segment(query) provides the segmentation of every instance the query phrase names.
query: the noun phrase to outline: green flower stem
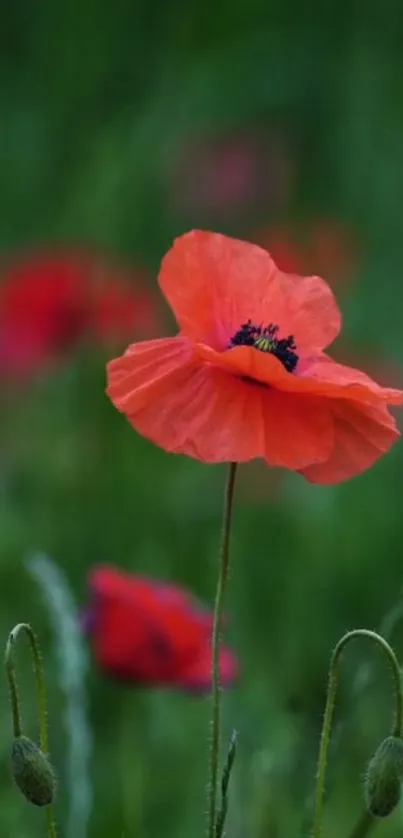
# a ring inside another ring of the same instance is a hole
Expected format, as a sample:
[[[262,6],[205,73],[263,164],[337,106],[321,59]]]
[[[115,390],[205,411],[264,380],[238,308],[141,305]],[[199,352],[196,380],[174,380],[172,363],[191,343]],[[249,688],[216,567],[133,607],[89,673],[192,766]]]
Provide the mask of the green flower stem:
[[[13,649],[15,637],[14,630],[10,634],[7,642],[5,656],[5,671],[9,689],[11,705],[13,730],[14,738],[19,738],[22,734],[22,722],[20,706],[17,683]]]
[[[236,470],[236,463],[230,463],[225,492],[223,517],[219,557],[219,572],[216,591],[212,638],[212,699],[213,707],[209,789],[208,830],[208,838],[214,838],[215,834],[217,814],[217,796],[220,744],[221,702],[221,691],[219,665],[220,635],[224,600],[229,572],[229,547],[232,512]]]
[[[320,743],[315,794],[313,829],[312,838],[321,838],[322,828],[323,804],[328,751],[337,689],[339,664],[342,653],[349,642],[356,639],[367,638],[373,641],[380,647],[387,657],[392,670],[395,684],[396,713],[393,724],[392,735],[398,737],[402,737],[403,725],[403,696],[400,669],[396,656],[387,642],[378,634],[372,631],[364,629],[356,629],[344,635],[336,646],[333,652],[330,665],[328,689]],[[365,832],[357,832],[361,837]]]
[[[375,824],[375,820],[371,814],[366,810],[362,812],[360,817],[349,836],[349,838],[365,838],[369,833],[371,829]]]
[[[221,805],[216,820],[216,827],[215,838],[221,838],[224,834],[224,830],[228,808],[228,796],[229,786],[233,765],[235,760],[237,743],[237,735],[236,731],[233,731],[230,741],[227,756],[222,775],[221,782]]]
[[[27,636],[30,646],[33,659],[36,685],[38,708],[39,736],[39,743],[41,751],[46,755],[49,750],[46,690],[45,685],[41,652],[37,638],[31,626],[26,623],[20,623],[13,628],[8,638],[5,655],[5,668],[10,694],[14,738],[22,736],[22,721],[19,701],[14,657],[16,641],[22,632]],[[51,806],[47,806],[46,813],[48,838],[57,838],[57,834]]]
[[[14,660],[14,650],[15,644],[20,633],[25,633],[28,638],[34,662],[34,668],[37,692],[40,745],[41,750],[45,753],[49,751],[47,720],[47,713],[46,692],[44,680],[42,660],[38,641],[34,632],[29,624],[21,623],[14,627],[9,636],[6,648],[5,661],[6,673],[9,685],[12,710],[14,736],[20,736],[22,732],[22,726],[17,687]]]
[[[51,806],[46,807],[47,838],[58,838],[55,823]]]

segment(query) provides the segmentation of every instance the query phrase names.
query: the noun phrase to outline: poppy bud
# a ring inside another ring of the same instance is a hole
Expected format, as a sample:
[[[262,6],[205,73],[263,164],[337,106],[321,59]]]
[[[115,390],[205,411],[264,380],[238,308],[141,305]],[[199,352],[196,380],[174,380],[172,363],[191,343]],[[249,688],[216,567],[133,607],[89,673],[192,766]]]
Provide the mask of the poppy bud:
[[[23,735],[14,739],[11,752],[11,764],[13,777],[19,789],[30,802],[38,806],[49,805],[53,800],[55,793],[56,782],[53,768],[48,759],[38,746],[31,740]]]
[[[400,801],[401,793],[401,784],[403,777],[403,740],[394,736],[389,736],[381,743],[369,764],[365,780],[365,797],[368,810],[374,817],[385,817],[390,814]]]

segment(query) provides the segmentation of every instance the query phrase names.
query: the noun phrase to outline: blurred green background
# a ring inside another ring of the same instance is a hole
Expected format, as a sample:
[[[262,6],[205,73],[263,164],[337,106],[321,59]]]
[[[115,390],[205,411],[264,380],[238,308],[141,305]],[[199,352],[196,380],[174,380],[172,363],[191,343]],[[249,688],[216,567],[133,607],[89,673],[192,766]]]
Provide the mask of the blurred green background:
[[[324,259],[344,313],[344,338],[339,351],[377,374],[381,382],[400,384],[402,313],[401,263],[403,182],[403,11],[400,3],[369,0],[278,4],[239,0],[194,6],[174,1],[100,3],[15,0],[3,6],[0,36],[0,244],[3,255],[49,244],[80,245],[155,272],[174,235],[199,226],[263,242],[286,234],[309,252],[309,271],[321,271]],[[356,627],[378,628],[400,601],[403,586],[402,445],[398,446],[366,475],[334,488],[313,487],[294,475],[273,474],[256,464],[242,467],[237,494],[231,581],[227,605],[231,623],[227,636],[240,655],[242,673],[239,685],[225,696],[224,729],[240,731],[227,834],[230,838],[307,836],[330,650],[344,630]],[[52,755],[60,780],[56,819],[65,838],[70,803],[66,758],[69,742],[53,632],[41,591],[25,569],[25,556],[37,549],[47,552],[64,570],[79,604],[85,600],[87,570],[100,560],[183,583],[208,602],[212,601],[225,470],[166,454],[137,436],[104,396],[104,350],[86,346],[71,350],[58,364],[2,398],[0,452],[0,626],[4,642],[13,623],[32,621],[43,644],[49,693]],[[203,834],[211,701],[174,692],[141,691],[111,683],[91,666],[88,681],[89,718],[95,742],[91,770],[94,798],[87,838],[187,838]],[[331,751],[325,828],[328,838],[347,837],[362,807],[362,778],[366,762],[389,728],[394,693],[383,659],[365,643],[350,650],[344,666],[337,711],[337,731]],[[45,835],[43,813],[28,806],[11,785],[8,762],[11,733],[5,682],[1,691],[0,827],[3,835],[26,838]],[[21,692],[28,733],[35,734],[34,697],[30,662],[21,650]],[[312,231],[324,222],[342,240],[342,268],[333,251],[311,248]],[[380,836],[400,834],[401,811],[376,827]],[[392,633],[398,654],[403,660],[403,625]]]

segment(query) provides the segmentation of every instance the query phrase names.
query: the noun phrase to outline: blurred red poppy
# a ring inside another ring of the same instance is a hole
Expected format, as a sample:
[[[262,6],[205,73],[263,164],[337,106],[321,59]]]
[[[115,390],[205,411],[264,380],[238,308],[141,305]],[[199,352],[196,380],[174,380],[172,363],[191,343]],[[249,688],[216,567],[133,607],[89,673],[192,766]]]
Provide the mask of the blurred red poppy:
[[[163,260],[159,283],[177,318],[181,332],[177,337],[132,344],[124,355],[108,364],[108,396],[137,430],[168,451],[185,454],[207,462],[241,462],[263,457],[268,464],[298,471],[314,483],[337,483],[364,471],[389,449],[400,433],[386,406],[403,404],[403,391],[380,387],[361,371],[336,363],[324,351],[339,333],[342,318],[329,286],[317,276],[305,278],[279,271],[269,254],[257,246],[209,232],[194,231],[179,238]]]
[[[349,283],[353,276],[357,259],[357,247],[351,233],[334,220],[328,219],[317,219],[289,227],[285,226],[270,226],[257,232],[252,238],[255,242],[269,251],[280,269],[288,273],[300,273],[304,274],[317,273],[322,276],[333,285],[337,284],[338,289],[342,285]]]
[[[212,665],[211,648],[212,615],[187,591],[175,585],[136,575],[131,575],[111,566],[98,566],[90,573],[89,584],[91,595],[90,604],[84,615],[83,626],[90,636],[96,660],[101,668],[110,675],[137,684],[159,687],[170,686],[203,692],[210,690]],[[234,653],[223,645],[220,655],[221,680],[227,686],[235,680],[237,673],[237,663]]]
[[[134,334],[144,337],[158,325],[157,307],[152,295],[145,286],[143,273],[137,271],[131,276],[113,267],[94,255],[76,252],[46,252],[18,258],[4,270],[0,286],[0,372],[8,376],[30,374],[44,363],[57,357],[86,335],[101,343],[127,339]]]

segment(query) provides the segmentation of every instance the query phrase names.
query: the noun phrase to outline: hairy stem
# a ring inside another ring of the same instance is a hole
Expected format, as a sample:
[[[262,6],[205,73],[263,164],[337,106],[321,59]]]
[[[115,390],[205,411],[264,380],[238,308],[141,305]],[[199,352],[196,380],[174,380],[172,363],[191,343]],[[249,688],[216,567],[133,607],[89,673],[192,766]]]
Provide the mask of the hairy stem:
[[[369,812],[365,810],[361,814],[353,829],[349,835],[349,838],[364,838],[368,835],[372,828],[375,824],[375,820]]]
[[[47,834],[47,838],[58,838],[57,833],[56,827],[53,815],[52,808],[47,806],[46,812]]]
[[[36,685],[38,707],[39,741],[41,751],[46,755],[49,749],[47,718],[47,702],[42,660],[39,644],[36,636],[31,626],[25,622],[16,625],[10,633],[6,646],[5,659],[5,668],[10,692],[14,738],[22,736],[22,723],[19,702],[14,658],[15,644],[20,634],[24,633],[27,637],[29,642],[33,660]],[[51,806],[48,806],[46,810],[47,834],[48,838],[57,838],[57,834]]]
[[[236,754],[237,739],[237,735],[236,731],[233,731],[230,741],[225,764],[223,770],[221,781],[221,805],[216,820],[216,825],[215,838],[221,838],[224,834],[224,830],[228,808],[228,795],[230,778]]]
[[[6,676],[9,688],[11,705],[13,730],[14,738],[19,738],[22,734],[22,722],[17,683],[16,673],[14,659],[14,643],[15,639],[14,630],[9,636],[6,647],[5,658],[5,668]]]
[[[47,712],[46,691],[45,687],[41,654],[39,644],[35,634],[31,626],[26,623],[20,623],[14,627],[9,636],[6,648],[5,662],[6,672],[9,681],[13,716],[14,736],[20,736],[22,727],[19,706],[15,672],[14,657],[14,647],[20,633],[25,633],[28,639],[33,657],[37,694],[40,747],[43,752],[47,753],[49,749],[47,722]]]
[[[396,708],[392,731],[392,736],[401,737],[403,729],[403,696],[400,669],[396,656],[387,642],[379,635],[372,631],[364,629],[356,629],[344,635],[335,647],[331,658],[327,696],[320,743],[315,794],[313,830],[312,834],[313,838],[321,838],[322,830],[323,806],[327,760],[338,681],[339,664],[342,653],[349,642],[361,638],[366,638],[373,641],[380,647],[387,657],[391,668],[395,683],[395,694]],[[368,831],[371,822],[364,816],[357,826],[358,829],[364,829]],[[364,836],[366,832],[358,831],[357,836]]]
[[[208,831],[208,838],[214,838],[216,826],[217,812],[217,794],[219,763],[221,723],[221,691],[219,666],[220,636],[224,600],[229,572],[229,547],[236,469],[236,463],[230,463],[225,492],[223,516],[219,556],[219,570],[215,600],[212,640],[212,702],[213,706],[209,790]]]

